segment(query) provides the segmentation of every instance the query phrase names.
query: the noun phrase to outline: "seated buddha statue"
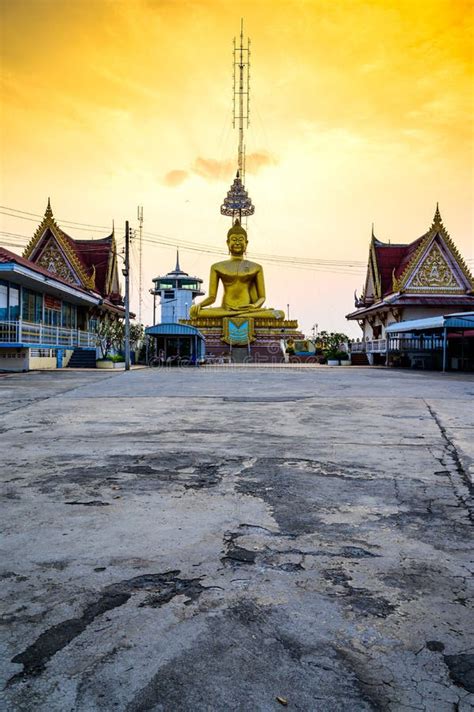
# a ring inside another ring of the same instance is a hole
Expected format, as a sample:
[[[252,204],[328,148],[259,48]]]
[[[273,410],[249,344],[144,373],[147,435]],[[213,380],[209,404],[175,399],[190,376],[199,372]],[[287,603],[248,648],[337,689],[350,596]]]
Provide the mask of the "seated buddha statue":
[[[230,255],[229,259],[211,265],[209,284],[209,295],[200,303],[191,307],[190,312],[190,318],[205,317],[241,317],[250,316],[259,318],[278,319],[284,319],[284,312],[270,308],[264,308],[265,296],[264,276],[262,266],[245,258],[248,241],[246,232],[237,219],[228,232],[227,243]],[[223,300],[221,306],[211,307],[215,302],[220,280],[224,289]]]

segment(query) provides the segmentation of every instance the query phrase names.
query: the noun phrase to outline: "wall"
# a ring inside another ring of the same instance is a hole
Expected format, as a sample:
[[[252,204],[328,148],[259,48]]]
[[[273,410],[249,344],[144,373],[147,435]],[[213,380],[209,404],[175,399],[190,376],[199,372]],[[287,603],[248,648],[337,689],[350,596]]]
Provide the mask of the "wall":
[[[0,351],[0,371],[28,371],[28,349],[1,349]]]
[[[179,289],[174,289],[174,299],[170,300],[160,299],[161,313],[161,323],[176,323],[180,320],[189,318],[189,311],[193,303],[191,290]]]
[[[63,368],[67,367],[70,360],[74,351],[70,349],[66,349],[64,352],[63,357]]]
[[[30,356],[28,366],[30,370],[52,370],[56,369],[56,355],[47,357],[43,356]]]

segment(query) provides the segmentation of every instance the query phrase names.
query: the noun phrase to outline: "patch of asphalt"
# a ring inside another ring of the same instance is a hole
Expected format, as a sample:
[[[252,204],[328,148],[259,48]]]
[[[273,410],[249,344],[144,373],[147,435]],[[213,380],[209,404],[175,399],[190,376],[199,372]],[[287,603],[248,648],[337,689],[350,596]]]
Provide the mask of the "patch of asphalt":
[[[150,594],[140,605],[144,606],[159,607],[167,603],[178,595],[185,595],[189,604],[200,596],[204,588],[200,583],[200,579],[179,579],[180,570],[161,573],[141,575],[109,585],[90,603],[86,607],[80,616],[62,621],[46,630],[26,649],[12,658],[12,663],[23,664],[23,671],[14,675],[6,684],[10,685],[28,677],[40,675],[45,669],[46,665],[51,658],[69,644],[78,636],[98,617],[127,603],[134,593],[146,591]]]

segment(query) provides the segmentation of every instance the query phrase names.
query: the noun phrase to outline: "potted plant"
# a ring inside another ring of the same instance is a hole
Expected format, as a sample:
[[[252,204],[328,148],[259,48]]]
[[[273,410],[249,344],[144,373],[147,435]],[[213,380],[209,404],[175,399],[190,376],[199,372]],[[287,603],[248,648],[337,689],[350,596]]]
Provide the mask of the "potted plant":
[[[334,348],[332,349],[328,349],[326,353],[327,365],[330,366],[338,366],[340,365],[338,356],[339,352],[335,349]]]
[[[106,318],[98,323],[96,331],[97,339],[101,353],[101,358],[96,361],[96,367],[103,369],[112,369],[116,367],[121,367],[114,364],[123,363],[123,357],[118,357],[111,354],[112,350],[120,348],[123,338],[124,327],[122,322],[115,320],[111,320]]]
[[[338,354],[339,361],[341,366],[347,366],[351,365],[350,355],[348,352],[344,351],[340,351]]]
[[[348,337],[344,334],[337,332],[332,332],[322,331],[318,336],[319,342],[327,361],[327,365],[332,366],[339,366],[341,359],[345,361],[347,360],[347,353],[341,349],[347,343]]]

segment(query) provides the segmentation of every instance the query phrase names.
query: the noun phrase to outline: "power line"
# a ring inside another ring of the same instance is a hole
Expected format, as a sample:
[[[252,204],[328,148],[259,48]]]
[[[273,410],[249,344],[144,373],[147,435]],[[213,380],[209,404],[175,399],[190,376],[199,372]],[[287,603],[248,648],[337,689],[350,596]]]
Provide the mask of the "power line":
[[[351,268],[366,268],[366,262],[354,260],[329,260],[314,258],[308,258],[292,256],[270,255],[263,253],[252,253],[248,254],[255,258],[284,265],[298,264],[307,268],[311,265],[320,267],[325,266]],[[142,240],[151,244],[159,244],[166,246],[203,253],[220,255],[225,254],[225,251],[212,245],[206,244],[197,244],[187,240],[178,239],[157,233],[143,231],[142,236]],[[36,222],[33,217],[24,217],[27,215],[36,215],[25,211],[20,211],[4,206],[0,206],[0,208],[20,212],[24,215],[15,215],[0,210],[0,214],[6,215],[10,217],[24,219]],[[88,231],[91,226],[83,227],[79,226],[88,224],[74,223],[76,225],[75,229],[79,229]],[[100,226],[95,226],[98,229],[110,230],[110,227]]]

